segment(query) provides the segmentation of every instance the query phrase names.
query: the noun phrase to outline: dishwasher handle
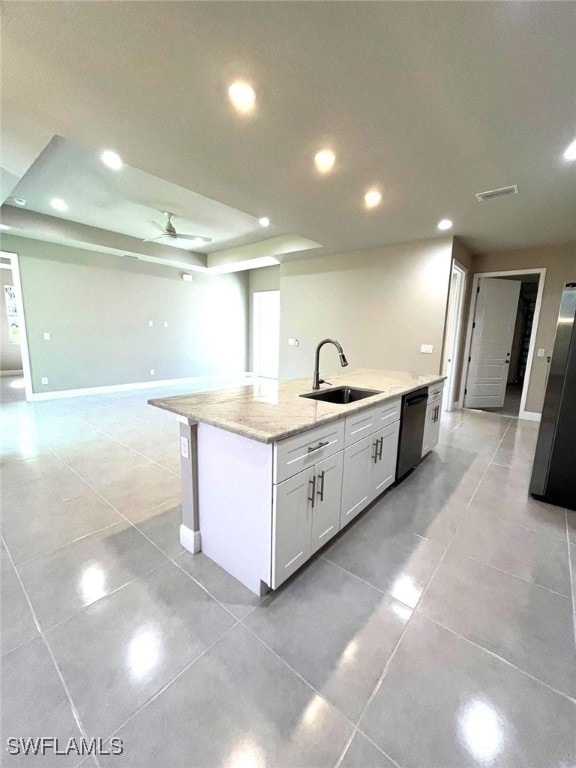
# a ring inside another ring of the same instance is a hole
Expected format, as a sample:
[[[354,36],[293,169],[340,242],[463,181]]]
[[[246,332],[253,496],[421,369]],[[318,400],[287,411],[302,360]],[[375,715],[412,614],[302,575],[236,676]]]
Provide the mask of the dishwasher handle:
[[[411,398],[406,396],[405,402],[405,406],[407,407],[416,405],[428,399],[428,394],[422,394]]]

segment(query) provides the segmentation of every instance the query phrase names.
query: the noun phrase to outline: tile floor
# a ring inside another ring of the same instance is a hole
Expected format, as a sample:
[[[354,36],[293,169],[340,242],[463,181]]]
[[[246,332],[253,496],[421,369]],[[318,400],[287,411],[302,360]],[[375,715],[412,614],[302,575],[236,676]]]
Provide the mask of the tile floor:
[[[398,488],[392,489],[281,589],[260,600],[202,555],[192,556],[178,544],[179,508],[178,429],[173,417],[145,404],[151,390],[29,404],[6,378],[2,383],[2,738],[34,736],[123,739],[124,755],[85,759],[83,766],[150,768],[316,768],[459,768],[463,766],[545,768],[576,766],[576,650],[575,645],[576,513],[533,501],[527,491],[538,425],[487,413],[459,412],[444,415],[440,446]],[[79,765],[78,756],[9,757],[2,744],[3,765]]]

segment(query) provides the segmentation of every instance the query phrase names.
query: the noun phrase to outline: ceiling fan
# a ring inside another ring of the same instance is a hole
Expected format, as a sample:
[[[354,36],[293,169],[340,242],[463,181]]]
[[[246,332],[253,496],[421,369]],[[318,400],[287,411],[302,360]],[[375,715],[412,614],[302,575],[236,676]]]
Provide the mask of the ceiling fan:
[[[173,240],[185,240],[192,241],[197,245],[212,243],[212,239],[207,237],[191,234],[182,234],[177,232],[172,222],[173,213],[169,212],[164,212],[165,220],[164,224],[162,225],[154,221],[150,221],[162,234],[152,237],[144,239],[145,242],[161,240],[164,238],[169,238]]]

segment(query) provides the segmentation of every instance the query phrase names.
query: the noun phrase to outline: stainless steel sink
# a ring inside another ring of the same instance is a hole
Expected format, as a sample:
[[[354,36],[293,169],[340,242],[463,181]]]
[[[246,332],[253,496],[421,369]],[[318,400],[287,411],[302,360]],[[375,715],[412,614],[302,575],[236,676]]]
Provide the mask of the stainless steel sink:
[[[300,395],[301,397],[339,404],[349,404],[381,393],[380,391],[368,389],[340,386],[329,389],[315,391]]]

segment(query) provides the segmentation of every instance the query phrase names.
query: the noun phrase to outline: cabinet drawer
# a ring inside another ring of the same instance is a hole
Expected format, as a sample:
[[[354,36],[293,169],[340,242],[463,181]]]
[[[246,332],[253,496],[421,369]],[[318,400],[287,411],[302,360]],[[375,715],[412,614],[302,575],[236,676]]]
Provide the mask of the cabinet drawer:
[[[343,449],[344,445],[344,418],[298,434],[274,444],[274,473],[273,482],[277,484]]]
[[[428,398],[427,405],[434,403],[442,399],[444,383],[440,382],[441,383],[429,386]]]
[[[378,430],[389,425],[400,419],[401,411],[401,399],[399,398],[394,400],[385,402],[346,417],[345,436],[345,447],[349,446]]]

